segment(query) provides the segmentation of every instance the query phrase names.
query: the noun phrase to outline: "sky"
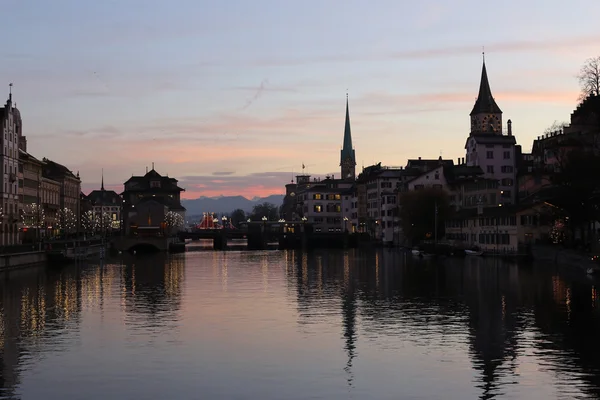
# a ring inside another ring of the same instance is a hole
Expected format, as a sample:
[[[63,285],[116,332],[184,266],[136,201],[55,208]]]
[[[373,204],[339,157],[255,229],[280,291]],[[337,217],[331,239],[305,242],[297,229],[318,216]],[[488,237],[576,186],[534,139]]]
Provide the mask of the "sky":
[[[80,173],[84,192],[99,188],[103,168],[105,186],[120,192],[130,175],[143,175],[153,162],[158,173],[178,178],[187,198],[224,195],[262,196],[285,193],[284,187],[303,167],[311,175],[340,174],[339,160],[343,137],[346,95],[348,91],[353,140],[358,169],[378,162],[392,166],[404,166],[408,158],[462,158],[470,126],[469,115],[479,88],[483,47],[491,89],[506,121],[512,119],[513,133],[525,151],[529,151],[533,140],[555,121],[566,121],[577,104],[579,88],[576,76],[585,59],[600,55],[600,1],[512,0],[490,3],[480,1],[310,0],[295,3],[277,0],[166,1],[146,0],[2,0],[2,47],[0,61],[0,83],[13,83],[13,97],[21,113],[30,154],[55,160]]]

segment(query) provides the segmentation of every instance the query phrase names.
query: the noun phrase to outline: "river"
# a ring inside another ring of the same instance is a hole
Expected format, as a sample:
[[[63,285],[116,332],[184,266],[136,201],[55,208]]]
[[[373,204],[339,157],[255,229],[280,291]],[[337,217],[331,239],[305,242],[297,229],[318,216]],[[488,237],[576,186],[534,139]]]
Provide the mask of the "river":
[[[300,252],[288,251],[240,252],[192,251],[171,256],[127,256],[120,260],[50,270],[43,268],[17,270],[0,276],[0,398],[18,399],[387,399],[596,398],[600,396],[600,318],[599,283],[581,272],[544,265],[525,267],[486,258],[453,259],[438,263],[413,259],[394,250]]]

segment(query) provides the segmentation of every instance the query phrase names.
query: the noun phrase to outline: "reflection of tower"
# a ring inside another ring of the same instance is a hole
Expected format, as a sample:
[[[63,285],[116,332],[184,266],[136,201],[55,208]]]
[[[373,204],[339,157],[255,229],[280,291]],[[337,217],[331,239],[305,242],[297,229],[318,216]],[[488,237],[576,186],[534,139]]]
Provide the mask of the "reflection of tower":
[[[475,369],[480,370],[482,375],[480,387],[483,392],[480,398],[485,399],[493,398],[497,395],[498,381],[500,374],[499,368],[506,362],[514,361],[516,357],[517,342],[516,333],[521,330],[517,323],[519,319],[516,309],[518,294],[514,292],[519,290],[518,285],[511,279],[510,270],[492,265],[469,265],[467,269],[465,286],[466,290],[465,299],[469,309],[469,318],[471,353]],[[479,263],[487,263],[486,259],[479,259]]]
[[[133,259],[127,261],[123,273],[123,283],[127,291],[126,311],[142,315],[154,324],[165,326],[168,321],[174,321],[181,302],[181,290],[183,285],[185,262],[185,258],[180,256],[154,256],[137,260],[134,264]]]
[[[345,344],[344,348],[348,356],[348,360],[345,368],[344,369],[348,375],[348,384],[351,385],[353,380],[352,365],[353,361],[356,356],[355,351],[356,347],[355,343],[357,334],[356,331],[356,324],[357,304],[355,292],[355,287],[352,277],[351,279],[352,273],[349,264],[349,258],[348,253],[344,253],[344,288],[342,306],[342,325],[344,330],[343,335],[345,339]]]

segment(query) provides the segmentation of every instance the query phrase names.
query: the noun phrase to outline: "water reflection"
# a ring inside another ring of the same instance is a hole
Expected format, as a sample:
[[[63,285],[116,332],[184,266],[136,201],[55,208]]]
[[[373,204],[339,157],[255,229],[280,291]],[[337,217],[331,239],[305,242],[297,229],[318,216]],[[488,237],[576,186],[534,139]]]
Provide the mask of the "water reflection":
[[[288,276],[296,279],[299,323],[305,325],[322,315],[331,315],[336,308],[342,315],[342,332],[347,358],[345,368],[351,385],[353,362],[360,354],[359,334],[391,350],[386,335],[425,348],[424,353],[439,351],[437,362],[444,362],[447,355],[465,349],[478,375],[474,382],[479,398],[488,399],[506,394],[525,393],[524,388],[540,377],[528,377],[526,373],[535,364],[552,365],[552,377],[548,381],[555,380],[557,394],[566,396],[583,395],[598,396],[600,369],[598,335],[597,290],[584,280],[569,281],[557,274],[551,274],[542,267],[527,269],[484,258],[469,258],[465,260],[450,260],[442,265],[415,260],[395,252],[358,253],[351,250],[342,255],[329,253],[297,254],[288,252],[286,262],[295,257],[297,268],[286,268]],[[569,383],[562,387],[561,380]]]
[[[477,257],[436,264],[393,251],[348,251],[318,252],[197,252],[168,257],[131,257],[114,264],[90,265],[59,270],[22,270],[3,275],[0,284],[0,398],[69,397],[69,392],[90,398],[132,397],[145,398],[195,398],[200,389],[209,398],[379,398],[396,397],[459,399],[467,398],[600,397],[600,345],[597,338],[600,331],[598,283],[578,273],[551,270],[547,265],[525,268]],[[51,382],[71,379],[64,388]]]

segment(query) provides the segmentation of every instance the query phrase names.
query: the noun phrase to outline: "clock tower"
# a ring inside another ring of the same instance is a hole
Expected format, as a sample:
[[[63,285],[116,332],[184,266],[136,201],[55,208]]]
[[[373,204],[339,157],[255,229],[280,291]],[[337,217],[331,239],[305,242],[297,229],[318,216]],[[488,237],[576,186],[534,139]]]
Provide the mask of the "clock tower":
[[[476,134],[502,135],[502,112],[496,103],[492,95],[489,83],[484,58],[483,62],[480,86],[478,96],[474,106],[470,114],[471,122],[471,135]]]
[[[355,180],[355,166],[356,168],[355,150],[353,149],[352,142],[350,122],[348,100],[348,95],[347,95],[345,126],[344,132],[343,147],[341,151],[340,163],[341,169],[341,178],[346,179]]]

